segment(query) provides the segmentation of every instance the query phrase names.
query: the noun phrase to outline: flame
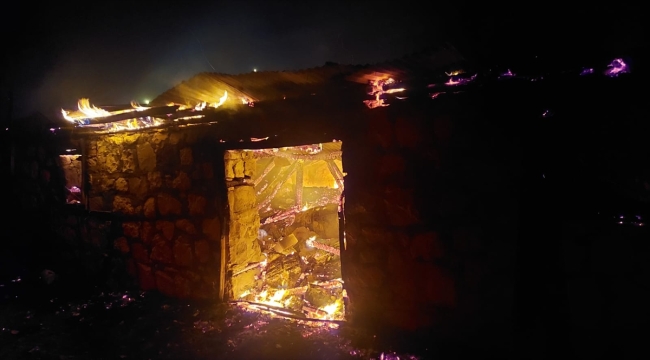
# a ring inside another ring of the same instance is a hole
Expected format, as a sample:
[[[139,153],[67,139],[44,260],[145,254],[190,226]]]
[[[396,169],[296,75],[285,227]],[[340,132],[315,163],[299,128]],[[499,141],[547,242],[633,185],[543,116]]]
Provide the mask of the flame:
[[[228,98],[228,94],[227,91],[225,91],[223,96],[219,99],[219,102],[210,104],[210,107],[217,108],[221,106],[227,99]]]
[[[389,89],[384,91],[384,93],[388,93],[386,94],[401,92],[405,90],[405,88],[396,88],[394,89]]]
[[[338,182],[335,180],[334,179],[333,186],[331,186],[335,189],[338,189],[339,187]]]
[[[76,117],[70,116],[70,112],[63,109],[61,109],[63,117],[67,120],[74,122],[78,120],[110,116],[111,113],[103,109],[97,107],[90,104],[89,99],[85,98],[81,98],[78,102],[77,106],[79,111],[84,115]]]
[[[456,76],[464,73],[464,71],[462,70],[456,70],[449,72],[450,73],[445,72],[446,75],[450,77],[452,76]]]
[[[78,101],[78,110],[84,114],[88,118],[93,118],[109,116],[111,115],[111,113],[103,109],[97,107],[90,104],[89,99],[83,98]]]
[[[269,297],[268,290],[265,290],[259,293],[255,298],[255,302],[273,306],[282,307],[285,305],[281,302],[280,302],[283,298],[287,290],[282,289],[275,292],[273,296]]]
[[[208,104],[205,101],[198,104],[193,108],[195,109],[193,110],[200,111],[204,110],[207,105]]]
[[[328,318],[331,319],[336,312],[342,307],[342,299],[338,299],[333,303],[322,307],[319,309],[324,311],[328,314]]]
[[[139,104],[135,101],[131,101],[131,103],[130,103],[134,110],[138,111],[142,111],[150,109],[150,107],[144,107]]]
[[[400,88],[388,89],[384,90],[384,86],[390,85],[395,83],[395,81],[393,78],[391,78],[380,80],[374,80],[370,82],[372,90],[368,94],[375,96],[374,100],[364,100],[364,102],[369,108],[384,107],[389,105],[384,103],[384,99],[380,98],[382,94],[387,94],[399,92],[406,90],[404,88]]]
[[[76,120],[76,119],[69,116],[69,112],[63,109],[61,109],[61,112],[64,119],[71,122],[75,122]]]

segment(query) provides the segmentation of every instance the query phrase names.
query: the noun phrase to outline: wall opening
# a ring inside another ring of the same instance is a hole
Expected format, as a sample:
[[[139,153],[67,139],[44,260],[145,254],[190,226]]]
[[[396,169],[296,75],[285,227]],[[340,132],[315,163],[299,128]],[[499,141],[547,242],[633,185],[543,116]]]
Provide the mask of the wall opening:
[[[252,150],[228,150],[225,154],[225,173],[229,205],[229,223],[226,241],[227,260],[225,285],[226,297],[231,300],[263,305],[292,315],[313,319],[344,320],[345,314],[344,298],[346,297],[341,274],[340,237],[343,233],[339,217],[343,191],[342,142],[333,142],[301,146]]]
[[[61,164],[65,180],[66,202],[68,204],[81,204],[83,201],[83,186],[82,159],[82,155],[78,154],[67,154],[65,155],[59,155],[59,159]]]

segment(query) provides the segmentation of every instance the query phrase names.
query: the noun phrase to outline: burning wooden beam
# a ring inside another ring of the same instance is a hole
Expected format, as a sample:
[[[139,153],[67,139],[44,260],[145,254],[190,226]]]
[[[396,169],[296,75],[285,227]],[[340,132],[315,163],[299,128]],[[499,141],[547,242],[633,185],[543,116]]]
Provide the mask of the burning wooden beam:
[[[283,174],[278,176],[279,182],[278,180],[275,186],[267,197],[258,205],[258,209],[262,209],[268,206],[276,195],[282,186],[295,171],[298,163],[295,162],[289,166],[285,171],[284,169],[286,175]]]
[[[340,256],[340,250],[325,244],[318,242],[315,241],[315,237],[310,237],[310,238],[306,240],[307,247],[308,246],[312,247],[325,251],[334,255]]]
[[[177,104],[172,106],[164,106],[151,108],[146,110],[121,113],[104,117],[93,118],[90,122],[89,126],[103,124],[107,124],[131,119],[138,118],[150,117],[163,118],[167,118],[167,114],[175,113],[179,106]]]
[[[334,162],[333,160],[327,160],[327,164],[330,171],[330,172],[334,178],[339,189],[343,190],[344,186],[343,178],[344,176],[337,166]]]
[[[294,207],[298,209],[302,209],[303,187],[303,162],[298,160],[298,165],[296,171],[295,195],[295,202]]]
[[[274,161],[270,161],[268,165],[266,166],[262,172],[254,181],[254,186],[257,187],[259,183],[263,180],[265,176],[267,176],[270,171],[272,171],[275,166],[275,162]]]

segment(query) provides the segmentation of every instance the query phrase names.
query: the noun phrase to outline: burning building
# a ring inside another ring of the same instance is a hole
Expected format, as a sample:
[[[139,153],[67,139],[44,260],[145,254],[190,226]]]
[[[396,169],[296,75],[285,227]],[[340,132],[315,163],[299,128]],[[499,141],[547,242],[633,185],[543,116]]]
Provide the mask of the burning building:
[[[514,243],[512,232],[502,231],[508,218],[514,218],[514,179],[497,176],[501,163],[492,160],[501,155],[487,152],[487,143],[502,135],[484,124],[472,129],[467,119],[478,116],[474,100],[457,94],[479,77],[455,71],[463,60],[454,50],[444,49],[376,66],[342,66],[333,64],[297,72],[258,72],[238,75],[200,74],[167,91],[145,106],[135,103],[121,107],[105,107],[82,98],[76,109],[64,109],[61,115],[72,125],[54,130],[71,134],[70,152],[61,154],[70,206],[84,209],[87,223],[97,219],[107,225],[101,244],[120,253],[131,279],[142,290],[156,290],[173,297],[229,300],[295,317],[386,324],[406,328],[436,327],[461,329],[480,309],[483,288],[507,288],[510,284],[510,258],[496,260],[488,257],[487,241],[507,247]],[[477,187],[478,176],[466,168],[483,169],[482,177],[492,178],[489,188]],[[492,274],[490,260],[500,263],[506,273]],[[494,203],[491,209],[476,208],[476,204]],[[510,309],[507,294],[501,309]]]

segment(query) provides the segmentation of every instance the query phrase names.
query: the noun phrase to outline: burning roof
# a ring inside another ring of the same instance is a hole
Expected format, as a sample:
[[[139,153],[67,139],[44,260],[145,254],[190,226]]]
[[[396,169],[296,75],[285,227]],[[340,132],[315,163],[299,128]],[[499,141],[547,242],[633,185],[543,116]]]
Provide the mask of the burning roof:
[[[464,58],[452,47],[440,47],[392,61],[370,65],[341,65],[329,63],[322,67],[296,71],[254,72],[236,75],[213,73],[201,73],[164,92],[145,107],[134,102],[126,106],[108,108],[94,105],[87,99],[81,99],[75,111],[61,110],[65,119],[92,132],[107,132],[133,130],[181,121],[186,125],[197,123],[212,123],[230,118],[235,111],[239,112],[258,103],[281,103],[283,107],[296,106],[296,101],[305,102],[309,99],[318,98],[318,102],[335,103],[337,108],[343,108],[345,102],[351,101],[372,108],[388,106],[390,102],[403,100],[421,93],[433,100],[444,94],[455,94],[463,92],[460,88],[491,81],[509,81],[513,79],[533,82],[544,79],[544,75],[526,71],[520,72],[520,67],[471,71]],[[612,77],[631,72],[623,59],[617,58],[604,70],[604,75]],[[271,110],[267,107],[265,114],[257,114],[258,117],[266,118],[279,109]],[[593,68],[587,73],[581,67],[575,75],[593,74]],[[313,101],[311,107],[310,113],[314,112]],[[288,112],[297,113],[297,109]]]

